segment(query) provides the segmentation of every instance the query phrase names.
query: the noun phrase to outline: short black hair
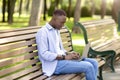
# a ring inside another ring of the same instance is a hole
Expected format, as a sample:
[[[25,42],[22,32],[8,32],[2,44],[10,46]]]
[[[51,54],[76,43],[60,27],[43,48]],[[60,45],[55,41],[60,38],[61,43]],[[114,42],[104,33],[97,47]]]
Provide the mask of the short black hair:
[[[66,16],[66,12],[65,11],[61,9],[58,9],[54,11],[53,14],[54,15],[58,15],[59,16],[63,15]]]

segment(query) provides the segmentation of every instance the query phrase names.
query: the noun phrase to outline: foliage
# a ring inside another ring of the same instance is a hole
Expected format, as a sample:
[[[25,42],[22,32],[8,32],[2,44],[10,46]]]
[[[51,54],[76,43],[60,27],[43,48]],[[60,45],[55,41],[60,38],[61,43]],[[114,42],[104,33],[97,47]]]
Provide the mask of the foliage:
[[[48,10],[48,16],[52,16],[52,12],[53,12],[55,8],[55,4],[53,0],[52,0],[50,6],[50,8]]]
[[[91,16],[91,12],[90,8],[89,8],[85,6],[83,6],[81,12],[81,17],[91,17],[92,15]]]

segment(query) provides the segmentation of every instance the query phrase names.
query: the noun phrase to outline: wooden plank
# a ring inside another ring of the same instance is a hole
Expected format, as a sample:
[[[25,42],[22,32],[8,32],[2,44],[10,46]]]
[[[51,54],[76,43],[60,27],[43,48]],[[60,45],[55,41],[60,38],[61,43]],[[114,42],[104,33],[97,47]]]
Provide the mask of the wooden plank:
[[[96,24],[97,26],[104,25],[115,25],[115,22],[112,22],[111,21],[102,23],[101,22],[90,24],[84,25],[84,22],[83,24],[84,26],[89,27],[94,27]]]
[[[60,75],[53,75],[49,77],[44,80],[50,80]]]
[[[62,28],[60,31],[61,34],[67,33],[69,31],[65,28]]]
[[[17,29],[5,30],[0,31],[0,33],[5,33],[8,32],[6,33],[12,32],[16,32],[29,30],[34,29],[38,29],[42,27],[40,26],[32,26],[28,27],[22,28]]]
[[[97,40],[93,42],[92,41],[91,46],[92,48],[96,49],[106,45],[107,44],[108,44],[113,40]]]
[[[62,43],[66,42],[71,41],[71,38],[69,37],[62,37]]]
[[[18,41],[30,39],[35,38],[35,34],[27,34],[29,35],[24,35],[11,37],[5,38],[0,39],[0,45],[2,45],[6,43],[14,42],[18,42]]]
[[[32,47],[27,47],[20,49],[9,52],[2,54],[0,54],[0,59],[8,58],[18,55],[25,53],[23,54],[28,53],[31,51],[37,50],[37,47],[35,46],[30,46]],[[9,54],[10,54],[10,55],[9,56]]]
[[[31,65],[36,63],[40,61],[37,59],[33,59],[35,60],[32,60],[19,64],[16,65],[2,70],[0,70],[0,76],[6,75],[7,74],[12,73],[23,68],[27,68],[27,66],[31,66]]]
[[[46,80],[47,76],[43,75],[40,76],[32,80]],[[49,78],[48,80],[50,80]]]
[[[71,47],[69,46],[73,47],[72,46],[71,42],[66,42],[62,44],[64,45],[62,46],[67,47]]]
[[[30,58],[36,57],[38,55],[37,52],[32,52],[34,53],[27,54],[20,56],[18,56],[14,58],[8,59],[0,60],[0,67],[6,66],[17,63],[18,62],[20,62],[26,60],[30,60]]]
[[[76,76],[76,74],[63,74],[65,75],[60,75],[56,77],[52,78],[52,80],[60,80],[58,79],[63,80],[69,80]]]
[[[31,40],[25,41],[22,41],[10,44],[2,45],[0,45],[0,50],[1,52],[6,50],[10,50],[22,47],[30,45],[35,44],[35,39]]]
[[[11,37],[12,36],[23,35],[28,34],[35,33],[39,30],[37,29],[31,29],[33,30],[28,30],[24,31],[26,30],[22,31],[14,32],[5,33],[1,33],[0,38]]]
[[[85,74],[83,73],[79,74],[78,74],[73,78],[70,80],[82,80],[83,77],[85,77]]]
[[[40,65],[36,65],[38,66],[33,66],[33,67],[23,70],[14,74],[1,78],[0,79],[1,80],[11,80],[9,79],[13,80],[20,77],[30,73],[34,71],[39,70],[41,68]],[[39,72],[39,74],[42,74],[42,72]]]
[[[41,70],[39,70],[37,71],[32,73],[28,75],[22,77],[16,80],[31,80],[36,77],[39,76],[40,76]]]
[[[105,61],[103,60],[101,61],[100,61],[98,65],[99,67],[105,64]]]
[[[73,51],[72,47],[65,47],[65,50],[69,51],[67,52]]]
[[[118,48],[119,50],[120,44],[119,46],[120,43],[116,41],[111,41],[113,42],[110,42],[104,45],[98,46],[100,47],[95,49],[101,51],[106,50],[115,50],[115,52]]]
[[[87,21],[83,22],[83,25],[87,26],[87,25],[100,23],[103,24],[110,24],[111,23],[112,24],[116,22],[112,19],[104,19],[100,20],[95,20],[89,21],[85,22]]]
[[[98,62],[98,66],[100,67],[104,65],[105,64],[105,60],[101,60],[101,58],[93,58],[96,59]]]
[[[61,34],[61,38],[64,37],[62,38],[66,37],[69,37],[71,35],[68,33],[63,33],[65,34]]]

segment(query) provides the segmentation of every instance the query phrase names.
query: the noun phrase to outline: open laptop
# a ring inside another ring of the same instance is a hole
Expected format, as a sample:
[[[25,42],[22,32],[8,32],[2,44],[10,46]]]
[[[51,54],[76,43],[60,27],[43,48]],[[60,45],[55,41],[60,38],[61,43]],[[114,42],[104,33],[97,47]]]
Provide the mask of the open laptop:
[[[86,44],[86,46],[84,48],[82,55],[79,60],[81,61],[82,59],[87,57],[88,56],[88,52],[90,47],[90,43]]]

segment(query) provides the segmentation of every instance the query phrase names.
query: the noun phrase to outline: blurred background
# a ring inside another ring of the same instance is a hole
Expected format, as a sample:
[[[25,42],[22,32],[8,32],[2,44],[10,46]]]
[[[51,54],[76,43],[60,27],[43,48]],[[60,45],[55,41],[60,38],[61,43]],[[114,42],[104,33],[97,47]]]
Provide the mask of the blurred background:
[[[119,6],[120,0],[0,0],[0,30],[10,29],[26,27],[31,26],[37,26],[42,25],[49,21],[52,15],[52,12],[56,9],[62,9],[66,11],[67,15],[67,20],[66,25],[69,26],[70,29],[74,30],[74,26],[73,26],[75,22],[80,21],[82,22],[85,21],[100,19],[109,18],[113,18],[116,22],[117,24],[119,21],[119,14],[120,4]]]

